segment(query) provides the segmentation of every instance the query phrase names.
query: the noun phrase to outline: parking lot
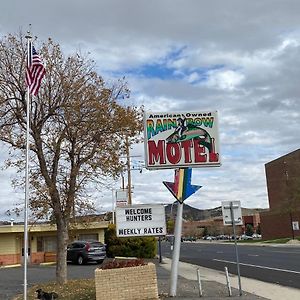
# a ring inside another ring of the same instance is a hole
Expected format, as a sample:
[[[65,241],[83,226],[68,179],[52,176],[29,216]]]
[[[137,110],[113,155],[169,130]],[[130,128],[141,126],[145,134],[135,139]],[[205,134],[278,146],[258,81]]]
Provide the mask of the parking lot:
[[[24,273],[22,267],[14,267],[12,268],[0,268],[0,299],[7,300],[13,299],[13,296],[23,292]],[[55,265],[43,265],[39,266],[28,266],[28,285],[29,287],[36,284],[41,283],[52,281],[55,281]],[[68,264],[68,279],[90,278],[94,278],[94,270],[101,265],[91,263],[90,264],[78,266],[79,265]]]

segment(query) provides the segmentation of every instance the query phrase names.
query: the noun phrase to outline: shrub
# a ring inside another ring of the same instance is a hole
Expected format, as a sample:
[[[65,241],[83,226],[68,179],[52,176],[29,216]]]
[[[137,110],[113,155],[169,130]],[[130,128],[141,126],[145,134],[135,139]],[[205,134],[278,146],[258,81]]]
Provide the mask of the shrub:
[[[251,224],[247,224],[246,226],[246,230],[245,234],[248,236],[252,236],[254,232],[253,227]]]
[[[133,267],[146,265],[146,264],[143,259],[135,259],[131,260],[114,260],[107,263],[102,266],[101,265],[101,269],[111,269],[120,268]]]
[[[115,225],[111,224],[108,228],[105,233],[105,241],[107,246],[106,249],[108,257],[123,256],[127,257],[150,258],[154,258],[156,254],[156,239],[153,237],[142,237],[120,238],[116,237],[116,230]]]

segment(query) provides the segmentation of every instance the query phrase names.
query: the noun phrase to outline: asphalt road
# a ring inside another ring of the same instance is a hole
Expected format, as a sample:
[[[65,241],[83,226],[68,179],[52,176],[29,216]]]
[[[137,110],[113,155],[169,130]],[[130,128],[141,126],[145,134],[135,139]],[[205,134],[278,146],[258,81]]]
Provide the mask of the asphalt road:
[[[263,281],[291,287],[300,288],[300,248],[292,247],[279,247],[238,245],[238,254],[240,265],[240,270],[241,276],[257,279]],[[237,274],[236,255],[234,244],[206,243],[183,242],[181,246],[180,261],[186,262],[205,267],[224,271],[224,267],[227,266],[230,273]],[[171,258],[170,242],[162,242],[162,255]]]
[[[300,289],[300,248],[288,247],[272,247],[250,246],[243,245],[238,247],[241,275],[245,277],[253,278],[267,282],[275,283]],[[236,274],[236,260],[234,244],[204,243],[185,242],[181,244],[181,251],[180,260],[186,262],[218,270],[224,270],[224,266],[228,267],[230,273]],[[14,295],[23,292],[23,269],[19,267],[15,268],[0,268],[0,300],[12,299]],[[30,266],[28,270],[28,282],[29,286],[44,282],[55,281],[55,266]],[[100,265],[91,264],[80,266],[68,264],[68,279],[89,278],[94,278],[94,270]],[[171,257],[170,242],[162,242],[162,256]]]

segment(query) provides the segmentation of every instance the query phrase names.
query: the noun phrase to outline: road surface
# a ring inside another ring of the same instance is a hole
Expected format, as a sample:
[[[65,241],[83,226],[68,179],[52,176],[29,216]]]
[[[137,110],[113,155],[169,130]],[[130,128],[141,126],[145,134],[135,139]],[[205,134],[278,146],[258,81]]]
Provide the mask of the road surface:
[[[300,247],[282,246],[275,247],[269,246],[238,245],[238,249],[241,275],[242,276],[259,280],[296,288],[300,289]],[[237,274],[236,257],[234,244],[213,242],[212,243],[184,242],[181,245],[180,261],[219,270],[223,270],[226,265],[230,273]],[[171,248],[169,242],[162,242],[162,255],[171,258]]]

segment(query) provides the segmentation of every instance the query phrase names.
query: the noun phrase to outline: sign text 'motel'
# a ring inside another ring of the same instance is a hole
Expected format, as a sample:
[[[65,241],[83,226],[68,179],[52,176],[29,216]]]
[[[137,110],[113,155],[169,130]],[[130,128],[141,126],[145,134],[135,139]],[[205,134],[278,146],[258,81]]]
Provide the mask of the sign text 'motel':
[[[163,205],[152,204],[150,205],[134,205],[123,207],[116,207],[116,230],[118,238],[119,237],[148,236],[158,236],[165,235],[166,233],[165,210]]]
[[[150,169],[173,168],[195,167],[216,166],[220,166],[219,142],[218,129],[218,115],[216,111],[208,112],[196,112],[174,113],[156,113],[146,112],[144,118],[145,132],[144,130],[145,140],[146,168]]]

